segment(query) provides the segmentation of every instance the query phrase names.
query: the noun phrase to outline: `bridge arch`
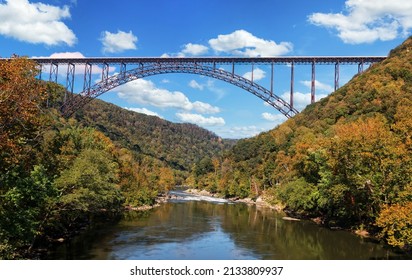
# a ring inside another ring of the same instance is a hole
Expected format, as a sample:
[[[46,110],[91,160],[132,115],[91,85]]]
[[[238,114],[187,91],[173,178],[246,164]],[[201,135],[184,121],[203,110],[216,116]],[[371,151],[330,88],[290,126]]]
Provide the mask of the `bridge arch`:
[[[62,109],[64,113],[68,116],[72,115],[75,111],[83,106],[93,98],[95,98],[117,87],[132,81],[150,76],[161,74],[182,73],[196,74],[206,76],[227,82],[245,90],[255,95],[276,109],[288,118],[290,118],[299,112],[283,99],[264,87],[233,72],[229,72],[219,68],[202,64],[194,63],[184,63],[174,62],[172,63],[161,63],[141,64],[140,66],[130,70],[121,70],[119,74],[103,77],[101,81],[83,90],[82,92],[66,101]]]

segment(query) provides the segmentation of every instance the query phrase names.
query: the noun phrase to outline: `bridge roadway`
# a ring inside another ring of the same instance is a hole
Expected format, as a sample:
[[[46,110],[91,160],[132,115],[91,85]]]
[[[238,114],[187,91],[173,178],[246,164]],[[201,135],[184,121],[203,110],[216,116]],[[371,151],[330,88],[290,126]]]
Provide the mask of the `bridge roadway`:
[[[334,90],[339,89],[339,65],[358,65],[358,73],[362,73],[365,65],[370,65],[384,60],[386,56],[280,56],[278,57],[149,57],[101,57],[79,58],[31,58],[41,66],[41,72],[45,70],[49,72],[49,80],[56,82],[59,71],[59,65],[66,67],[66,86],[67,92],[73,93],[75,76],[77,74],[75,70],[76,65],[84,65],[83,90],[73,99],[65,98],[65,104],[63,108],[67,115],[71,114],[90,100],[118,86],[131,81],[153,75],[171,73],[189,73],[207,76],[225,81],[252,93],[263,100],[289,118],[298,113],[293,103],[295,65],[312,65],[311,92],[311,103],[315,102],[315,71],[315,65],[335,65]],[[288,102],[274,94],[274,65],[283,65],[290,65],[290,98]],[[254,65],[271,65],[270,83],[270,89],[266,89],[254,81]],[[235,65],[251,65],[252,69],[250,80],[235,73]],[[102,66],[101,81],[92,85],[92,66]],[[109,76],[109,68],[114,65],[120,65],[119,74]],[[231,65],[231,71],[226,71],[218,67],[220,65]],[[134,66],[128,71],[127,66]]]
[[[31,58],[40,64],[60,63],[87,64],[85,63],[98,64],[102,64],[106,63],[113,64],[119,64],[124,63],[129,64],[152,63],[189,63],[212,64],[292,64],[290,63],[299,64],[327,64],[332,65],[337,63],[340,64],[372,64],[384,60],[387,56],[281,56],[277,57],[205,57],[124,57],[102,57],[80,58]]]

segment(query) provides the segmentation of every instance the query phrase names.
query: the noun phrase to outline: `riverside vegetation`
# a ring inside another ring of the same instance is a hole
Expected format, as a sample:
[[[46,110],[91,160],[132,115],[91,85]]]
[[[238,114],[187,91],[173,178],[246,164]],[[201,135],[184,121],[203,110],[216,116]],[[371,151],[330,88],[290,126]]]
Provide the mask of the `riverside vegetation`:
[[[228,197],[251,198],[262,196],[270,203],[282,205],[286,211],[297,216],[315,218],[327,226],[367,230],[371,234],[391,245],[407,251],[412,247],[412,117],[412,37],[392,51],[388,59],[371,67],[336,92],[316,103],[308,106],[303,112],[274,129],[252,138],[235,141],[223,140],[212,133],[191,124],[173,124],[159,118],[147,116],[125,110],[96,99],[69,119],[63,118],[57,109],[64,91],[61,86],[35,79],[37,72],[35,63],[22,57],[0,62],[0,259],[36,258],[37,249],[70,236],[89,223],[98,215],[110,216],[120,212],[127,206],[132,207],[154,204],[157,196],[180,184],[189,185]]]

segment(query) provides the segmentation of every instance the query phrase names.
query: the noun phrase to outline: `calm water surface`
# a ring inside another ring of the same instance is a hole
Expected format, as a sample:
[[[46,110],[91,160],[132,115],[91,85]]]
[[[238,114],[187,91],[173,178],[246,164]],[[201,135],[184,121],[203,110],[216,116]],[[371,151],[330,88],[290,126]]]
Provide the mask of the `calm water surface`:
[[[402,257],[380,245],[366,240],[347,232],[341,231],[334,231],[320,227],[308,221],[290,221],[282,219],[282,215],[272,210],[241,204],[229,203],[225,200],[189,195],[179,193],[180,197],[147,212],[142,213],[132,212],[126,213],[119,222],[103,226],[86,232],[69,243],[61,246],[48,257],[52,259],[102,259],[139,260],[180,260],[191,259],[204,260],[213,259],[217,260],[228,259],[315,259],[389,259]]]

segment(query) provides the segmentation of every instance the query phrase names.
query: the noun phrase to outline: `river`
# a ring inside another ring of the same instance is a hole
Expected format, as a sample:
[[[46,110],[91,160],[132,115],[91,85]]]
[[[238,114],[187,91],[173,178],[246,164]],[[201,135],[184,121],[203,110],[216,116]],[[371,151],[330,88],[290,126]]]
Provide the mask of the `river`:
[[[234,203],[221,199],[186,194],[177,192],[178,197],[154,209],[144,212],[126,212],[120,221],[105,224],[87,231],[71,241],[60,246],[47,257],[51,259],[144,260],[184,260],[188,259],[199,260],[230,260],[279,259],[289,260],[320,259],[334,260],[347,259],[398,259],[403,257],[378,244],[345,231],[327,229],[308,221],[293,221],[283,219],[283,215],[273,210],[240,203]]]

